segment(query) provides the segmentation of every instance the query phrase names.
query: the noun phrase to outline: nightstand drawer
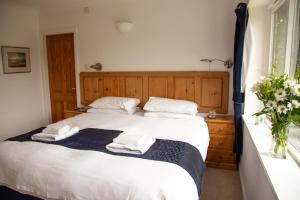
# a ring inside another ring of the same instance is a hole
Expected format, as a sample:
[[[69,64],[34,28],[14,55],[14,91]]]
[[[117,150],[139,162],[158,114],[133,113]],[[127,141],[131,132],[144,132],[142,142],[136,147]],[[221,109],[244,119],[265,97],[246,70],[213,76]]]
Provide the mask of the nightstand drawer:
[[[235,158],[235,154],[231,152],[223,150],[210,149],[209,147],[207,154],[206,160],[209,161],[220,163],[235,163],[236,159]]]
[[[233,136],[234,132],[234,125],[230,123],[208,123],[208,125],[209,133],[218,134],[232,134]]]
[[[206,166],[209,167],[222,169],[231,170],[235,170],[237,169],[237,165],[234,163],[222,163],[210,161],[206,161]]]
[[[227,135],[215,134],[211,134],[210,137],[209,147],[212,148],[218,149],[222,149],[230,151],[233,151],[234,143],[234,135]]]

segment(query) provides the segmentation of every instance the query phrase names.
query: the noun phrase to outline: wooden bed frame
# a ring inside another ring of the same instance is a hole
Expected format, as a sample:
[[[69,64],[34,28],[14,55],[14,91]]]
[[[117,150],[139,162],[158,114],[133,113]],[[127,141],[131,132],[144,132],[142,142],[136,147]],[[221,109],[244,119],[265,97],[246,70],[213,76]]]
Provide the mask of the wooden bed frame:
[[[184,71],[152,72],[140,71],[142,72],[80,72],[81,96],[81,101],[82,105],[87,105],[98,98],[105,96],[116,96],[135,97],[141,99],[141,106],[144,105],[150,96],[162,97],[189,100],[193,101],[197,103],[199,112],[207,112],[212,110],[225,115],[228,111],[229,76],[229,72],[215,72],[193,71]]]

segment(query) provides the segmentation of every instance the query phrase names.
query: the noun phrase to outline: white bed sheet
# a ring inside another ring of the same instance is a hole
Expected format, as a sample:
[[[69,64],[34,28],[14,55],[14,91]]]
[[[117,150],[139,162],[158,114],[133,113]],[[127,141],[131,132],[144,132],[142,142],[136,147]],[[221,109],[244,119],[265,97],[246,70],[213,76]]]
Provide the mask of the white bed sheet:
[[[121,199],[140,200],[159,200],[164,199],[177,200],[187,199],[194,200],[198,199],[198,194],[196,186],[191,176],[182,168],[175,164],[159,161],[155,161],[129,157],[119,156],[115,156],[100,152],[76,150],[56,145],[46,144],[35,142],[23,142],[5,141],[0,144],[0,185],[5,185],[24,193],[27,193],[39,197],[51,199],[64,199],[117,200]],[[172,119],[144,117],[142,111],[133,115],[109,112],[101,113],[85,113],[72,118],[67,119],[67,122],[78,126],[82,129],[87,128],[97,128],[119,130],[125,131],[133,126],[140,129],[142,133],[150,134],[160,139],[168,139],[182,141],[189,143],[198,149],[205,161],[209,140],[209,138],[207,126],[202,117],[197,117],[193,120],[189,119]]]

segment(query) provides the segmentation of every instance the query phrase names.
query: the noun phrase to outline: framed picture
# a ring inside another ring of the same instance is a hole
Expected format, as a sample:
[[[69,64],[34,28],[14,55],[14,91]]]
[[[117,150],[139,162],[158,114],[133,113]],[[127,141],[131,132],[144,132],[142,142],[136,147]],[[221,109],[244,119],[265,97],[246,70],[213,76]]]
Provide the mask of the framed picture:
[[[1,47],[2,57],[3,67],[3,71],[5,74],[14,73],[26,73],[31,72],[30,61],[30,50],[29,48],[21,47],[17,47],[3,46]]]

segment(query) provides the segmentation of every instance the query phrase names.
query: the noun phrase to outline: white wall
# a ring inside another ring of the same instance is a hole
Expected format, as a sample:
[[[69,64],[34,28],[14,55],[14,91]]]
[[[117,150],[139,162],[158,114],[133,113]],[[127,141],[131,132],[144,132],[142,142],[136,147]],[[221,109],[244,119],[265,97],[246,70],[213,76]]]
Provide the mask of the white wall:
[[[104,71],[127,71],[138,70],[142,71],[147,70],[152,71],[159,70],[208,70],[208,64],[199,62],[201,58],[218,58],[222,59],[233,58],[233,49],[235,25],[235,16],[234,9],[240,0],[228,0],[224,1],[216,0],[153,0],[149,1],[131,0],[125,1],[99,1],[89,5],[90,12],[85,14],[82,7],[69,8],[63,11],[51,11],[44,9],[40,15],[40,25],[42,33],[54,33],[63,32],[67,29],[72,30],[76,29],[77,36],[78,58],[78,71],[87,71],[89,65],[100,62],[104,65]],[[134,25],[132,32],[125,34],[120,34],[115,27],[115,22],[123,19],[132,21]],[[212,64],[212,70],[226,70],[219,62]],[[229,109],[232,114],[231,91],[230,89]]]
[[[0,8],[0,46],[5,45],[23,47],[29,47],[30,49],[31,73],[9,74],[3,74],[2,65],[2,58],[0,58],[0,103],[1,107],[0,122],[1,131],[0,132],[0,140],[32,130],[32,129],[40,127],[43,123],[42,84],[40,62],[39,35],[39,27],[38,14],[36,10],[32,8],[13,4],[8,1],[6,2],[2,1]]]
[[[243,152],[240,163],[239,167],[239,171],[242,185],[243,193],[244,200],[276,200],[277,197],[269,180],[269,178],[265,171],[264,167],[261,162],[256,148],[252,140],[248,128],[244,123],[243,135],[244,133],[243,142]]]

